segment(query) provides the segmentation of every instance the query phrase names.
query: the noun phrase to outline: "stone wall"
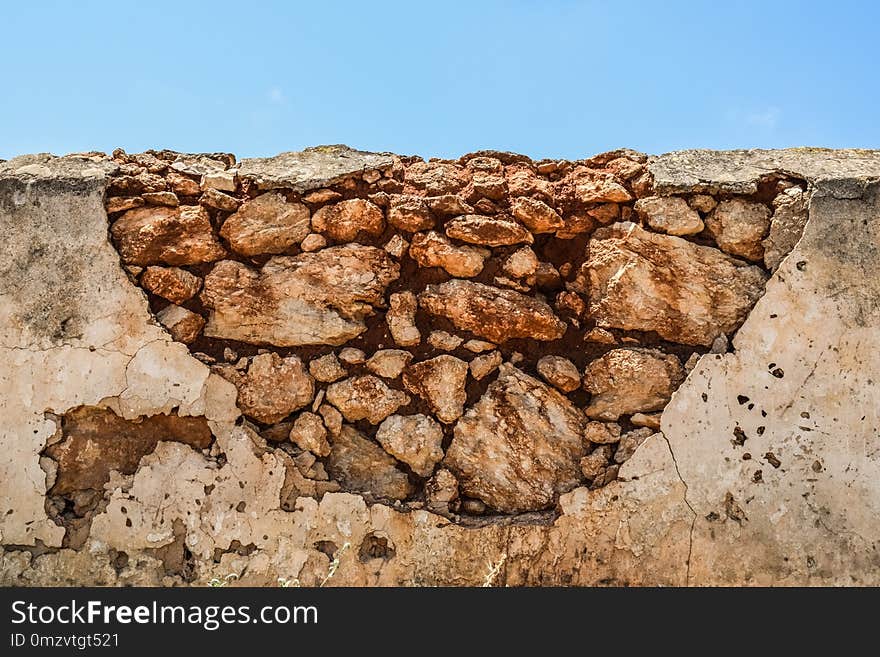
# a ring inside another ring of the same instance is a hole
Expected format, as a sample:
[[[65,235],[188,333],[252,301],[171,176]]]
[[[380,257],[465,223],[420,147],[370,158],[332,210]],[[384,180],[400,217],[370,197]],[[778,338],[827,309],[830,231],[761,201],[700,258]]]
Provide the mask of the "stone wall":
[[[1,376],[0,583],[199,584],[232,574],[249,584],[321,584],[333,559],[339,562],[333,584],[782,584],[875,583],[877,394],[877,362],[863,355],[876,328],[880,281],[871,266],[878,247],[876,183],[880,156],[870,151],[682,152],[653,158],[625,149],[570,163],[483,151],[448,162],[322,147],[238,163],[230,154],[126,153],[20,157],[0,165],[0,223],[11,238],[0,276],[0,349],[8,366]]]

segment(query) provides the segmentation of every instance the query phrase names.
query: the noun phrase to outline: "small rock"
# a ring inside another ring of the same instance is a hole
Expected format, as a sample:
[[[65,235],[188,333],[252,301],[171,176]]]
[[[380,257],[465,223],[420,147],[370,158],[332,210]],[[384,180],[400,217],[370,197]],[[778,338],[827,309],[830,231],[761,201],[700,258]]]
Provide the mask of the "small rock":
[[[404,416],[393,415],[385,419],[379,427],[375,437],[388,453],[410,466],[414,473],[424,477],[430,476],[435,466],[443,457],[442,443],[444,435],[441,426],[433,419],[421,414]]]
[[[428,314],[449,318],[459,330],[470,331],[478,336],[499,344],[514,338],[528,338],[547,341],[561,338],[565,331],[565,324],[555,316],[551,308],[541,300],[509,290],[505,290],[470,281],[456,279],[437,285],[429,285],[419,296],[419,304]]]
[[[228,347],[224,347],[223,356],[224,360],[231,363],[238,361],[239,357],[236,351]]]
[[[486,249],[470,246],[461,246],[453,244],[447,237],[434,231],[426,233],[418,233],[413,236],[412,243],[409,252],[411,257],[423,267],[441,267],[453,276],[464,278],[475,276],[481,272],[485,261],[491,253]]]
[[[562,197],[581,203],[600,203],[609,202],[620,203],[632,200],[633,196],[617,179],[613,174],[594,170],[580,166],[573,169],[557,184],[557,193]]]
[[[445,354],[428,360],[408,366],[403,375],[403,382],[406,388],[420,397],[426,402],[442,423],[450,423],[461,417],[466,399],[465,385],[469,366],[466,362],[452,356]]]
[[[393,413],[400,407],[409,404],[411,400],[408,395],[400,391],[389,388],[382,380],[372,375],[363,375],[349,378],[332,384],[326,389],[326,399],[338,409],[347,421],[352,422],[359,420],[366,419],[372,424],[377,424]]]
[[[472,181],[474,194],[497,201],[505,198],[507,194],[507,184],[503,175],[486,171],[474,171]]]
[[[578,319],[582,317],[586,311],[586,304],[580,296],[572,292],[565,291],[559,293],[555,300],[555,306],[557,311],[564,315],[567,315],[573,318]]]
[[[223,192],[213,189],[208,189],[203,193],[199,199],[200,204],[204,206],[209,207],[226,212],[235,212],[241,205],[241,201]]]
[[[588,210],[588,215],[597,222],[604,225],[617,221],[621,215],[621,209],[619,205],[612,203],[607,203]]]
[[[174,171],[169,171],[166,176],[166,180],[174,193],[179,196],[196,196],[200,194],[201,190],[200,186],[198,182],[184,175]]]
[[[296,418],[289,433],[289,439],[300,448],[308,451],[318,456],[327,456],[330,452],[330,445],[327,439],[327,431],[320,416],[305,410]]]
[[[463,342],[463,338],[460,337],[441,330],[432,331],[428,338],[428,343],[436,349],[444,351],[452,351],[459,347]]]
[[[348,490],[360,492],[368,492],[377,497],[401,500],[406,498],[412,490],[406,473],[399,469],[396,461],[377,444],[369,440],[353,427],[345,425],[333,442],[331,450],[326,462],[327,472]]]
[[[435,223],[434,217],[422,197],[409,195],[393,195],[390,200],[390,206],[388,210],[388,222],[394,227],[407,232],[415,232],[428,230],[434,227]]]
[[[200,206],[183,206],[176,208],[157,206],[134,208],[124,213],[111,227],[111,233],[124,263],[144,266],[152,264],[187,265],[211,262],[223,258],[226,252],[213,234],[209,216],[206,210]]]
[[[554,232],[563,228],[565,223],[559,213],[542,201],[527,197],[514,198],[511,204],[511,211],[514,217],[527,227],[531,232],[537,234]]]
[[[619,442],[622,430],[619,424],[611,422],[605,422],[591,421],[586,424],[584,435],[584,439],[590,443],[606,445]]]
[[[170,305],[157,313],[157,319],[169,332],[174,340],[186,344],[190,344],[198,338],[205,324],[204,318],[183,307],[175,305]]]
[[[540,197],[549,202],[553,202],[555,194],[553,184],[541,177],[536,175],[530,168],[518,168],[514,169],[508,166],[506,173],[509,195],[512,197]]]
[[[349,365],[356,365],[364,363],[366,359],[366,354],[361,350],[356,348],[346,347],[339,352],[339,360]]]
[[[589,480],[593,480],[604,472],[612,457],[611,448],[605,445],[602,445],[593,450],[590,454],[584,457],[580,461],[580,468],[584,477]]]
[[[405,168],[405,183],[415,188],[424,190],[428,196],[436,196],[453,194],[465,186],[467,179],[465,172],[455,165],[436,162],[417,162]]]
[[[144,205],[144,199],[140,197],[109,197],[106,202],[106,213],[111,214],[121,212],[140,207]]]
[[[247,371],[236,383],[239,392],[238,405],[245,415],[265,424],[270,424],[280,421],[293,412],[310,404],[314,395],[314,381],[299,358],[294,355],[282,358],[276,353],[259,354],[253,358]]]
[[[654,196],[640,199],[635,204],[635,210],[644,221],[653,229],[672,235],[692,235],[701,232],[704,228],[704,224],[697,211],[693,210],[683,198],[677,197],[665,197]]]
[[[331,436],[338,436],[342,429],[343,423],[343,418],[341,413],[334,407],[329,404],[321,404],[317,411],[321,415],[324,424]]]
[[[715,239],[718,246],[724,252],[753,261],[762,261],[764,253],[762,241],[769,231],[771,215],[770,211],[765,205],[736,198],[721,201],[706,219],[706,226]]]
[[[791,251],[800,239],[808,217],[807,198],[805,193],[799,187],[790,187],[777,196],[773,202],[775,209],[771,220],[769,233],[762,243],[764,250],[764,262],[766,267],[772,271],[776,270],[782,261]]]
[[[485,513],[487,509],[486,505],[482,501],[475,499],[465,499],[461,505],[462,511],[467,514],[474,515],[481,515]]]
[[[252,256],[264,253],[273,254],[281,253],[306,238],[310,231],[310,211],[303,203],[288,203],[282,194],[274,192],[269,192],[244,203],[239,210],[226,219],[219,233],[229,241],[231,247],[241,255]]]
[[[425,197],[424,201],[428,206],[431,212],[440,215],[460,215],[473,213],[474,208],[456,195],[440,195],[442,196]]]
[[[618,348],[608,352],[588,365],[584,374],[584,388],[593,395],[585,412],[589,417],[605,420],[616,420],[622,415],[663,409],[684,378],[684,371],[677,357],[657,350],[638,348]]]
[[[617,464],[621,464],[630,459],[640,445],[650,436],[654,434],[654,430],[650,428],[642,428],[625,433],[622,436],[614,456],[614,459]]]
[[[584,337],[584,341],[589,342],[594,342],[602,344],[616,344],[617,340],[611,332],[602,328],[594,328],[587,332]]]
[[[321,235],[317,233],[309,233],[302,241],[300,244],[300,248],[305,252],[312,252],[317,251],[323,248],[327,245],[327,240]]]
[[[630,420],[633,425],[639,427],[646,427],[656,431],[660,431],[662,413],[651,413],[653,414],[636,413],[631,416]]]
[[[464,348],[474,353],[480,353],[494,349],[496,345],[493,343],[487,341],[475,339],[470,339],[463,344]]]
[[[425,494],[428,510],[437,513],[448,513],[454,508],[459,496],[458,491],[458,482],[454,475],[447,469],[441,468],[425,483]]]
[[[315,205],[319,205],[334,202],[339,200],[342,198],[342,194],[331,189],[324,188],[312,191],[304,195],[303,200],[306,203]]]
[[[316,211],[312,219],[312,225],[314,230],[327,236],[333,240],[347,242],[353,241],[361,230],[373,236],[381,235],[385,228],[385,220],[381,209],[374,204],[364,199],[352,199],[332,205],[325,206]]]
[[[715,198],[706,194],[697,194],[690,197],[687,202],[693,209],[703,213],[708,213],[717,206],[717,202]]]
[[[342,366],[334,353],[330,353],[314,359],[309,364],[309,373],[317,380],[324,383],[331,383],[343,378],[348,374]]]
[[[212,189],[220,191],[227,191],[232,192],[236,191],[236,170],[213,170],[205,173],[201,179],[201,188],[204,190]]]
[[[559,356],[549,355],[541,358],[537,363],[537,370],[541,377],[549,383],[564,392],[571,392],[579,388],[581,381],[579,372],[576,366],[569,360]]]
[[[495,350],[487,354],[480,355],[471,360],[469,367],[472,377],[478,381],[483,379],[497,369],[503,361],[502,355],[500,351]]]
[[[522,278],[535,273],[538,265],[538,261],[537,257],[532,249],[528,247],[522,247],[510,255],[504,262],[503,267],[503,271],[514,278]]]
[[[421,334],[415,323],[415,316],[417,308],[415,293],[408,291],[391,294],[389,298],[389,308],[386,314],[386,321],[393,339],[398,346],[414,346],[419,344],[421,340]]]
[[[500,216],[472,215],[462,215],[447,222],[445,226],[446,235],[451,238],[478,245],[496,246],[509,245],[524,243],[531,244],[534,240],[530,232],[521,225],[511,219]]]
[[[688,374],[695,368],[702,355],[696,352],[690,355],[687,360],[684,366],[684,371]]]
[[[201,279],[188,271],[177,267],[170,267],[148,266],[142,275],[140,281],[141,286],[148,291],[176,304],[180,304],[186,302],[198,293],[202,283]]]
[[[399,259],[405,254],[410,244],[399,234],[396,234],[391,236],[387,243],[383,246],[384,250],[392,256]]]
[[[179,199],[173,192],[163,191],[158,192],[148,192],[143,194],[142,197],[145,202],[150,205],[155,205],[173,207],[179,206]]]
[[[392,379],[397,378],[412,359],[412,354],[407,351],[395,349],[386,349],[377,351],[366,361],[366,366],[369,371],[384,378]]]
[[[559,271],[551,263],[545,262],[539,262],[535,272],[535,280],[537,285],[543,288],[555,288],[561,284],[561,279]]]

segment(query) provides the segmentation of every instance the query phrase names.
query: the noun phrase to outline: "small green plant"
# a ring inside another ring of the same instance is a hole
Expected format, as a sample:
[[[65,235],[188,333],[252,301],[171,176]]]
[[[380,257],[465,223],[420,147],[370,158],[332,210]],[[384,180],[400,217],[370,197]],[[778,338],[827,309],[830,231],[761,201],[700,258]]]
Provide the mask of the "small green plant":
[[[230,582],[238,579],[238,575],[234,573],[230,573],[222,579],[214,577],[210,580],[208,585],[211,587],[224,587],[228,586]]]
[[[483,583],[481,587],[492,587],[496,578],[500,572],[503,565],[506,561],[507,557],[507,553],[502,553],[500,560],[494,564],[490,563],[488,571]]]

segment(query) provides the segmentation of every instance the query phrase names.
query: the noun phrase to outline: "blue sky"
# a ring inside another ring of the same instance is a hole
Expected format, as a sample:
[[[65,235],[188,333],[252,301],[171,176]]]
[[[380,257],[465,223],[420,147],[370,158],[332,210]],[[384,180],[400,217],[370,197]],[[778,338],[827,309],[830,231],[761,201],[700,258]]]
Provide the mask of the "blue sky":
[[[0,159],[27,152],[165,148],[187,151],[230,151],[242,156],[258,156],[325,143],[345,143],[363,149],[446,157],[484,148],[518,151],[535,157],[581,157],[622,145],[653,153],[692,147],[723,148],[800,146],[880,147],[880,41],[877,37],[880,2],[821,2],[644,2],[540,1],[344,2],[177,1],[47,2],[18,0],[0,4]]]

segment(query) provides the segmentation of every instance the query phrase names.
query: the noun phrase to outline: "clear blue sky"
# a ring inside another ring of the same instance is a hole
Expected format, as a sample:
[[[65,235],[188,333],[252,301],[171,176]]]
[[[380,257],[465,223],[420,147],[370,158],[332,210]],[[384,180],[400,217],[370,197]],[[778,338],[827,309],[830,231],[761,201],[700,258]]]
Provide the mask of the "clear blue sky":
[[[3,2],[0,18],[0,159],[27,152],[165,148],[187,151],[232,151],[241,156],[266,155],[323,143],[345,143],[359,148],[431,156],[454,156],[482,148],[513,150],[537,157],[581,157],[623,145],[654,153],[690,147],[732,148],[797,146],[880,147],[880,3],[865,1],[662,2],[526,1],[355,2],[163,1],[52,2],[21,0]]]

